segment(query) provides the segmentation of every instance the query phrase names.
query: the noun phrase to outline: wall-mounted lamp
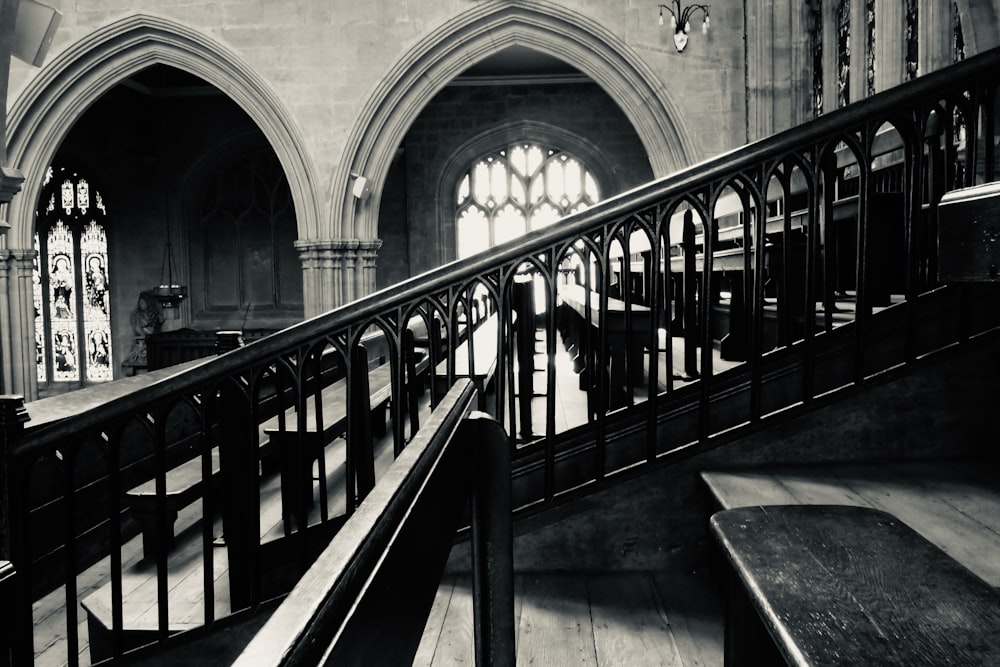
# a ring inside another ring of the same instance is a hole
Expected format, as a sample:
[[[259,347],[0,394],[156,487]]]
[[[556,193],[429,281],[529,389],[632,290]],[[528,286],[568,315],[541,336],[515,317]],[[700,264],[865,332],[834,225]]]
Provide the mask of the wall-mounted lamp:
[[[672,0],[673,5],[659,4],[659,15],[658,24],[663,26],[664,20],[663,10],[666,9],[671,15],[671,27],[675,30],[673,40],[678,52],[682,52],[688,43],[688,34],[691,30],[690,19],[693,13],[700,10],[703,14],[702,33],[706,35],[710,24],[709,5],[701,4],[692,4],[682,8],[679,0]]]

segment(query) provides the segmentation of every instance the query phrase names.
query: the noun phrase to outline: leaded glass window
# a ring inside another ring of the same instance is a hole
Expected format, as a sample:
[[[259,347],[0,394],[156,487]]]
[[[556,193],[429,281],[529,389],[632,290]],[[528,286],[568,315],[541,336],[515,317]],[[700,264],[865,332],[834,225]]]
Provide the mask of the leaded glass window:
[[[875,0],[866,0],[866,88],[868,97],[874,95],[876,90],[875,78],[876,70],[876,51],[875,53],[876,38]]]
[[[496,245],[516,238],[530,231],[550,225],[563,216],[585,209],[599,200],[599,189],[596,181],[586,166],[576,157],[559,149],[526,142],[505,147],[480,157],[461,178],[457,190],[456,229],[456,249],[458,258],[467,257]]]
[[[823,31],[822,0],[815,0],[810,4],[809,27],[810,42],[812,46],[812,104],[814,116],[820,116],[823,112]]]
[[[905,0],[905,51],[904,72],[906,80],[911,80],[917,77],[919,63],[919,25],[918,0]]]
[[[952,2],[953,24],[953,62],[958,62],[965,59],[965,47],[964,36],[957,2]]]
[[[35,316],[35,341],[39,383],[58,382],[83,383],[104,382],[113,379],[108,244],[105,220],[107,212],[99,192],[93,191],[87,179],[69,170],[51,168],[46,172],[35,240],[36,255],[33,273],[33,289]]]
[[[851,15],[850,0],[840,0],[837,11],[838,46],[837,57],[837,78],[838,108],[847,105],[850,101],[850,21]]]

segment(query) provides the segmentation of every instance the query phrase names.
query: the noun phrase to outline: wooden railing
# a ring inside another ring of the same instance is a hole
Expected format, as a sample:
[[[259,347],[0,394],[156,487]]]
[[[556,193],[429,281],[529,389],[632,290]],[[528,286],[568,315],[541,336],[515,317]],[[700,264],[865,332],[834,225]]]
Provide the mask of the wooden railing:
[[[478,376],[483,346],[494,352],[495,370],[480,407],[498,419],[510,436],[516,506],[538,507],[641,463],[658,463],[716,443],[818,397],[864,384],[887,369],[907,366],[932,350],[964,341],[995,325],[995,308],[977,308],[973,287],[941,287],[936,270],[937,205],[945,191],[997,179],[997,108],[1000,50],[994,50],[636,189],[478,256],[437,269],[39,429],[23,430],[27,414],[14,396],[3,401],[3,505],[7,510],[1,558],[12,562],[22,593],[8,603],[16,663],[32,662],[32,600],[57,590],[65,601],[66,662],[76,665],[81,648],[81,572],[99,568],[106,581],[108,656],[121,656],[134,639],[127,621],[127,543],[138,531],[126,494],[137,485],[152,482],[158,536],[168,535],[170,471],[184,461],[200,461],[200,611],[193,623],[212,625],[222,613],[253,607],[287,592],[378,481],[371,417],[377,373],[386,381],[387,439],[397,457],[418,430],[410,388],[432,384],[424,399],[434,404],[465,367]],[[312,432],[329,433],[340,453],[341,482],[316,497],[314,508],[282,522],[277,544],[261,538],[262,479],[274,454],[298,471]],[[180,627],[172,616],[170,552],[161,548],[149,564],[157,591],[144,641],[164,641]],[[557,393],[582,391],[587,414],[560,427]],[[556,359],[565,351],[574,357],[581,377],[568,384],[556,374]],[[325,373],[334,357],[343,370],[344,389],[332,399]],[[384,364],[376,365],[361,351],[373,335],[382,340]],[[227,555],[228,587],[217,581],[213,555]],[[475,323],[496,317],[492,338],[472,337]],[[853,178],[858,186],[851,205],[837,191]],[[684,219],[701,247],[682,248]],[[222,516],[225,548],[219,547],[213,521]],[[541,383],[524,383],[526,370],[544,375]],[[215,608],[224,589],[231,595],[224,612]],[[441,341],[413,352],[406,342]],[[288,444],[277,452],[267,428]],[[540,397],[523,391],[531,385],[546,387]],[[881,178],[888,163],[903,175]],[[544,353],[542,366],[526,357]],[[681,270],[670,270],[679,253]]]

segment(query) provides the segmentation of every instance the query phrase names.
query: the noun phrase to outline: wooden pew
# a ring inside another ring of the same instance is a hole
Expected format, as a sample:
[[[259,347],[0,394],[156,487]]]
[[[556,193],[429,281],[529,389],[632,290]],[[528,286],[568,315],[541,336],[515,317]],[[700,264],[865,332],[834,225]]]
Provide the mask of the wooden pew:
[[[156,486],[155,480],[150,480],[128,491],[126,495],[134,517],[141,526],[144,558],[153,560],[161,547],[169,550],[173,546],[174,527],[179,511],[201,497],[204,492],[203,465],[201,457],[196,457],[168,471],[166,477],[164,507],[166,514],[166,532],[163,545],[159,544],[158,531],[156,520],[158,516]],[[211,451],[212,479],[219,474],[219,456],[217,448]]]
[[[602,323],[600,315],[600,293],[591,290],[588,297],[586,288],[580,285],[566,284],[560,286],[558,294],[568,312],[562,319],[570,321],[569,327],[573,330],[572,336],[579,344],[587,374],[584,380],[589,397],[598,385],[596,374],[605,373],[609,378],[609,394],[606,407],[617,408],[629,405],[629,386],[642,385],[644,372],[643,363],[643,351],[649,343],[652,324],[652,310],[647,306],[632,303],[627,309],[624,300],[608,297],[606,319]],[[608,352],[605,369],[596,368],[598,334],[602,327],[607,336]],[[596,400],[590,400],[591,410],[596,409]],[[589,334],[584,330],[585,326],[591,330]]]
[[[279,456],[280,452],[298,452],[296,412],[291,408],[285,411],[286,429],[280,429],[278,415],[270,418],[258,427],[262,460],[281,472],[283,493],[290,513],[306,485],[299,480],[306,479],[321,450],[318,443],[328,444],[343,434],[346,426],[346,405],[347,379],[341,378],[325,388],[321,393],[324,407],[324,429],[321,435],[316,434],[313,399],[307,401],[306,432],[303,442],[304,456]],[[160,528],[157,522],[159,508],[154,479],[128,490],[126,496],[135,518],[142,528],[144,558],[154,559],[161,542],[168,550],[173,542],[174,526],[179,511],[201,497],[205,491],[216,487],[220,471],[218,450],[212,450],[212,483],[204,488],[200,456],[167,470],[163,504],[166,531],[161,540],[158,536]],[[387,406],[391,398],[391,367],[386,361],[388,346],[379,343],[380,335],[366,337],[362,344],[374,348],[377,364],[364,379],[367,388],[361,388],[361,394],[369,394],[369,411],[359,412],[359,417],[374,425],[376,434],[384,433]],[[404,340],[404,352],[408,362],[406,378],[418,378],[427,373],[428,363],[426,353],[417,353],[412,347],[412,339]],[[422,381],[407,380],[406,391],[411,420],[415,418],[417,396],[424,391]]]
[[[478,321],[472,329],[470,335],[465,335],[459,344],[450,350],[453,366],[449,375],[449,359],[442,359],[434,369],[434,390],[436,394],[436,400],[440,399],[449,386],[449,381],[464,378],[472,379],[478,391],[480,410],[485,410],[487,390],[496,373],[500,321],[498,312],[493,312]],[[432,327],[431,334],[432,345],[440,345],[440,340],[434,335],[439,333],[439,327]]]
[[[711,529],[731,569],[728,586],[725,639],[725,664],[729,667],[741,665],[879,665],[1000,664],[1000,593],[894,516],[872,508],[837,505],[769,505],[725,510],[712,516]]]

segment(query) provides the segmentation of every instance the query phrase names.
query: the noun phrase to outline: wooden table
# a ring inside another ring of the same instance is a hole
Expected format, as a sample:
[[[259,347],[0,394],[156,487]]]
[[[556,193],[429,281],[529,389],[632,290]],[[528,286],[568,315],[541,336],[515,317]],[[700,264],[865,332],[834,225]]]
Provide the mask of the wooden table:
[[[888,513],[863,507],[823,505],[777,505],[736,508],[714,514],[710,526],[731,568],[726,621],[726,665],[790,664],[795,665],[1000,665],[1000,593],[927,540]]]

